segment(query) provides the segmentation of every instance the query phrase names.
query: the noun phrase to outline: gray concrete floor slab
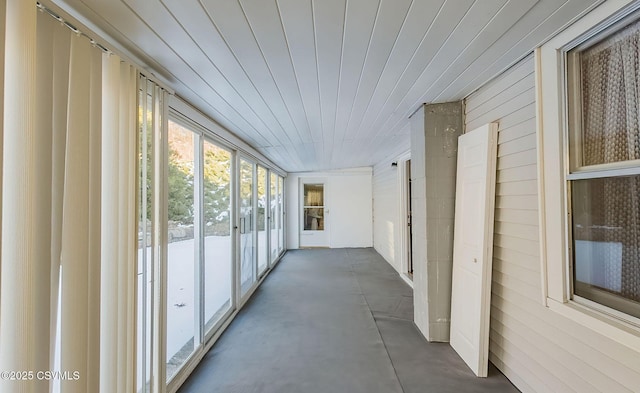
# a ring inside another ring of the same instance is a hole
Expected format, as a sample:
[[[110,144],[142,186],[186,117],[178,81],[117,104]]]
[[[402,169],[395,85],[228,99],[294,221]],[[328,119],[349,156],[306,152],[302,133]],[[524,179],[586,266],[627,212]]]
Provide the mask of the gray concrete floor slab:
[[[179,392],[211,392],[232,393],[249,392],[298,393],[328,392],[345,393],[441,392],[518,392],[507,379],[492,366],[489,378],[477,379],[448,344],[427,343],[412,322],[413,310],[412,291],[385,260],[372,249],[315,249],[289,251],[213,347],[181,388]]]

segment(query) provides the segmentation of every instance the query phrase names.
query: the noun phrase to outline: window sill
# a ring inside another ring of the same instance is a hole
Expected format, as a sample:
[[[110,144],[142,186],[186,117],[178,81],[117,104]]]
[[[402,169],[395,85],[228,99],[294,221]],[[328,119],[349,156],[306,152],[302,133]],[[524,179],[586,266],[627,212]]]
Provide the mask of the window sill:
[[[575,301],[571,301],[563,303],[551,298],[547,298],[547,304],[550,309],[591,330],[609,338],[634,351],[640,353],[640,327],[630,322],[627,322],[599,311]]]

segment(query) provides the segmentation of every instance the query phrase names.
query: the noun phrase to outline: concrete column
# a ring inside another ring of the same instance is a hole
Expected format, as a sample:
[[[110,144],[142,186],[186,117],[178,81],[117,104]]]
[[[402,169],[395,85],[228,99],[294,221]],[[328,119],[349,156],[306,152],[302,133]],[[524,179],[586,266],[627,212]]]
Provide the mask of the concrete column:
[[[449,342],[454,218],[457,146],[457,139],[463,128],[463,111],[462,102],[424,105],[411,119],[411,154],[413,226],[414,290],[414,318],[417,326],[429,341]]]

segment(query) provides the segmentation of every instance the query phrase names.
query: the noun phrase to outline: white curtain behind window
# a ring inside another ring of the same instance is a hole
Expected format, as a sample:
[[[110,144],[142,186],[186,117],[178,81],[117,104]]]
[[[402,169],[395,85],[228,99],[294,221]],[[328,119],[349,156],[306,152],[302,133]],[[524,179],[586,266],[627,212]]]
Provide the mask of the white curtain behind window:
[[[7,75],[4,92],[4,113],[12,112],[2,128],[10,130],[3,143],[2,248],[0,314],[0,370],[51,370],[71,372],[69,380],[0,381],[0,391],[124,392],[134,390],[135,295],[134,291],[136,226],[135,205],[136,70],[114,55],[106,54],[85,36],[75,33],[45,12],[36,12],[35,2],[8,0],[7,10],[6,57]]]
[[[634,23],[619,33],[594,47],[587,50],[582,54],[583,106],[584,119],[583,134],[583,165],[591,165],[640,159],[640,23]],[[621,271],[607,272],[607,277],[622,277],[622,282],[610,282],[606,289],[621,288],[622,296],[640,302],[640,179],[636,177],[613,179],[604,179],[602,189],[591,191],[600,198],[594,205],[596,215],[601,215],[596,223],[606,230],[603,241],[622,244],[622,263],[605,263],[608,269],[621,269]],[[606,257],[612,261],[620,257],[615,246],[611,246]]]

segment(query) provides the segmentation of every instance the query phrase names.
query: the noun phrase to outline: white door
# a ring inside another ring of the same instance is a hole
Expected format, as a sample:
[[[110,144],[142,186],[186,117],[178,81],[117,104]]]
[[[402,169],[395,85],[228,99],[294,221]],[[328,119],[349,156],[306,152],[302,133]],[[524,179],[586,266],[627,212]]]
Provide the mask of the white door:
[[[486,377],[488,368],[488,353],[491,286],[491,267],[493,235],[497,134],[497,124],[491,123],[460,136],[458,146],[453,265],[452,286],[450,344],[478,377]]]
[[[316,179],[300,179],[300,204],[301,208],[300,215],[301,219],[300,226],[300,247],[328,247],[329,243],[328,226],[328,218],[329,210],[327,206],[327,198],[326,179],[314,178]]]

